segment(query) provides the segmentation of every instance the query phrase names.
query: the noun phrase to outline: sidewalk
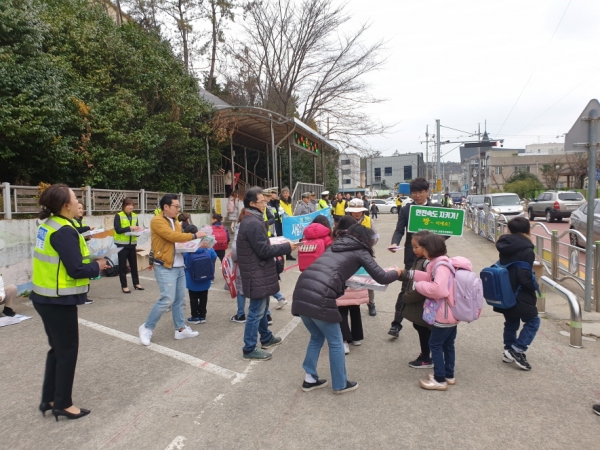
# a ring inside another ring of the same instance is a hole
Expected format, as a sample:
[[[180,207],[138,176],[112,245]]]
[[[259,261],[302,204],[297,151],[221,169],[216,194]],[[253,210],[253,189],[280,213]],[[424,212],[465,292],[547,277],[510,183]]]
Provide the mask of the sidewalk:
[[[411,369],[407,363],[419,354],[417,333],[407,321],[397,341],[387,336],[400,284],[395,282],[384,292],[376,292],[377,317],[370,317],[363,308],[365,339],[360,347],[352,347],[347,359],[348,379],[359,382],[359,390],[338,397],[327,388],[307,393],[300,390],[304,374],[301,366],[309,336],[303,325],[290,314],[290,306],[273,311],[273,333],[286,337],[270,361],[259,363],[242,361],[241,351],[244,326],[228,321],[235,312],[235,301],[221,288],[223,281],[219,273],[209,294],[207,324],[191,326],[200,332],[200,337],[175,342],[171,317],[166,313],[156,328],[150,348],[139,345],[136,332],[158,297],[158,289],[152,272],[140,272],[145,290],[121,295],[117,277],[92,282],[93,304],[80,307],[80,351],[74,387],[74,403],[93,412],[82,420],[55,422],[53,417],[42,418],[38,411],[45,355],[48,349],[41,321],[27,299],[19,299],[14,309],[34,317],[18,325],[0,328],[0,358],[2,447],[13,449],[203,449],[362,449],[419,448],[464,449],[596,448],[600,439],[600,418],[592,413],[591,406],[600,401],[600,343],[584,341],[584,349],[572,349],[560,331],[568,330],[563,321],[569,316],[566,302],[549,292],[547,301],[548,313],[527,356],[533,368],[529,373],[501,361],[503,317],[486,306],[479,321],[458,325],[456,383],[446,392],[423,391],[417,384],[429,371]],[[494,244],[466,229],[463,236],[448,239],[449,254],[470,257],[477,271],[498,260]],[[403,255],[386,252],[396,223],[396,215],[381,214],[375,223],[382,238],[374,250],[380,266],[401,265]],[[299,272],[296,267],[282,274],[282,292],[290,301]],[[326,346],[319,362],[319,377],[331,380]]]

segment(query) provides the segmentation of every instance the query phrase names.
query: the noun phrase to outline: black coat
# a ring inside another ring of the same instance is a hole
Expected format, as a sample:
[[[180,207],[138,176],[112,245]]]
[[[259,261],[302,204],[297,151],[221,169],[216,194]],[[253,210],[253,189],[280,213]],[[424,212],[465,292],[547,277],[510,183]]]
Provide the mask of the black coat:
[[[513,307],[509,309],[501,309],[494,307],[494,311],[502,313],[510,317],[517,317],[526,319],[537,316],[538,312],[536,304],[537,300],[535,289],[532,277],[532,270],[514,267],[508,269],[513,292],[520,286],[522,286],[517,296],[517,304]],[[520,234],[509,234],[500,236],[496,244],[500,258],[500,264],[505,265],[517,261],[524,261],[532,265],[535,259],[535,255],[533,251],[534,245],[528,237]]]
[[[287,243],[278,245],[271,245],[268,237],[263,215],[259,210],[251,207],[246,209],[246,213],[240,223],[236,245],[236,249],[238,265],[242,279],[243,292],[247,298],[256,299],[268,297],[280,292],[279,279],[276,268],[275,257],[285,255],[291,252],[291,245]]]
[[[395,231],[391,243],[400,245],[402,238],[406,232],[406,238],[404,252],[404,261],[405,265],[410,267],[414,263],[415,257],[411,243],[413,233],[407,232],[410,209],[414,203],[412,202],[400,208],[399,217]],[[428,197],[426,204],[421,206],[433,206]]]
[[[383,284],[388,284],[399,279],[396,271],[385,272],[376,262],[369,252],[368,247],[357,239],[347,235],[342,235],[336,239],[332,245],[299,276],[293,295],[292,314],[296,316],[300,315],[328,322],[341,322],[341,317],[335,300],[343,295],[345,288],[345,283],[362,266],[376,282]]]

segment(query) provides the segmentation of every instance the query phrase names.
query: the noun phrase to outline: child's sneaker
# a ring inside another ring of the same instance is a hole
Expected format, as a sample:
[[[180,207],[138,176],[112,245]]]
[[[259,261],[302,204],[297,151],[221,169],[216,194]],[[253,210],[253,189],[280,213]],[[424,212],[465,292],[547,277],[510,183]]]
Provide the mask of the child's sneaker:
[[[595,404],[597,405],[593,405],[593,410],[595,414],[600,415],[600,404]]]
[[[344,347],[344,351],[345,355],[348,355],[350,352],[349,346],[347,342],[345,342],[343,343]]]
[[[206,323],[206,318],[201,317],[198,322],[199,324],[203,324]]]
[[[427,378],[426,380],[420,379],[422,380],[419,380],[420,385],[423,389],[430,390],[438,390],[443,391],[447,390],[448,385],[447,381],[441,382],[441,383],[436,381],[435,378]]]
[[[362,345],[362,341],[360,340],[356,340],[358,341],[354,341],[351,343],[355,346],[359,346]]]
[[[503,351],[502,362],[505,363],[512,363],[515,361],[512,358],[512,357],[507,356],[506,352],[508,351],[506,350]]]
[[[192,324],[196,324],[200,323],[200,320],[202,320],[198,317],[191,317],[186,320],[187,322]]]
[[[449,385],[455,385],[456,383],[456,379],[454,378],[446,378],[446,383]],[[434,379],[434,374],[429,374],[429,379]]]
[[[246,318],[245,314],[241,314],[243,315],[235,315],[230,318],[230,321],[237,323],[244,323],[246,322]]]
[[[416,360],[409,362],[409,366],[412,368],[421,369],[428,369],[433,368],[433,364],[431,359],[428,360],[424,358],[422,354],[420,354]]]
[[[286,297],[281,297],[277,302],[277,306],[274,308],[278,310],[283,308],[288,302],[285,298]]]
[[[504,353],[507,357],[513,360],[518,367],[522,369],[527,371],[531,370],[531,367],[527,360],[524,352],[516,352],[513,348],[506,350],[505,349]]]

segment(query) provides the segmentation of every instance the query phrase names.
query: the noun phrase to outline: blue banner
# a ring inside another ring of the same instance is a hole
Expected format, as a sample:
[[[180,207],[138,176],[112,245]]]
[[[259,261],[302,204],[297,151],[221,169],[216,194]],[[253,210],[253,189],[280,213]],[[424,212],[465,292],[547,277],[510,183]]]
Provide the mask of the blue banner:
[[[292,241],[297,241],[303,237],[304,229],[319,215],[325,215],[329,220],[332,225],[331,208],[324,208],[324,209],[305,215],[291,217],[283,214],[282,225],[284,237]]]

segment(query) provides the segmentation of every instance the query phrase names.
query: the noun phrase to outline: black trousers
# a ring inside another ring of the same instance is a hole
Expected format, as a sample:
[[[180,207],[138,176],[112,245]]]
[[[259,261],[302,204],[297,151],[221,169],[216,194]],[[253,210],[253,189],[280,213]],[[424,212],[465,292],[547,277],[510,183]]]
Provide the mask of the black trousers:
[[[394,319],[391,325],[397,327],[401,330],[402,328],[401,321],[402,323],[403,317],[401,311],[403,303],[403,296],[406,291],[408,287],[408,282],[402,282],[402,286],[395,305],[395,312]],[[405,264],[405,270],[409,271],[412,267],[412,264]]]
[[[120,282],[122,288],[127,288],[127,280],[126,276],[127,272],[126,267],[128,261],[131,271],[132,281],[134,286],[139,285],[139,281],[137,263],[136,247],[135,246],[131,247],[120,247],[123,249],[118,253],[119,275]]]
[[[419,338],[420,347],[423,358],[431,359],[430,349],[429,345],[429,341],[431,334],[431,330],[429,327],[425,327],[414,323],[413,324],[414,329],[418,332]]]
[[[188,290],[189,295],[190,299],[191,317],[196,318],[194,317],[206,318],[207,310],[207,302],[208,290],[204,291],[196,291]]]
[[[342,317],[340,324],[343,340],[347,342],[360,341],[364,339],[361,314],[360,309],[360,305],[354,305],[350,306],[339,306],[338,309]],[[350,327],[348,321],[348,315],[350,315]]]
[[[226,250],[215,250],[215,252],[220,261],[222,262],[225,256],[226,252]]]
[[[41,317],[47,335],[50,348],[47,354],[42,393],[42,402],[54,402],[54,409],[65,409],[73,406],[72,395],[72,390],[78,354],[79,343],[77,306],[50,305],[33,302],[34,307]]]

